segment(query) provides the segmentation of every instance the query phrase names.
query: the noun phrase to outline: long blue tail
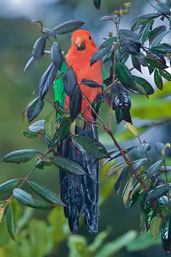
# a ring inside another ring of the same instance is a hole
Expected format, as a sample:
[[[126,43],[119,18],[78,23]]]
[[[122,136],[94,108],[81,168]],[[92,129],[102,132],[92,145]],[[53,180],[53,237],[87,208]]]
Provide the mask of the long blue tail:
[[[99,162],[94,159],[86,154],[79,151],[73,144],[69,135],[62,143],[60,147],[61,152],[62,156],[75,161],[81,164],[85,169],[90,176],[82,175],[74,176],[76,175],[71,175],[61,170],[60,171],[61,197],[63,201],[68,207],[64,207],[64,211],[65,215],[68,219],[69,225],[71,232],[76,233],[79,227],[79,219],[82,215],[85,224],[89,232],[97,232],[98,230],[99,209],[98,206],[99,182]],[[76,133],[91,137],[98,140],[97,128],[90,124],[86,122],[84,129],[76,127]]]

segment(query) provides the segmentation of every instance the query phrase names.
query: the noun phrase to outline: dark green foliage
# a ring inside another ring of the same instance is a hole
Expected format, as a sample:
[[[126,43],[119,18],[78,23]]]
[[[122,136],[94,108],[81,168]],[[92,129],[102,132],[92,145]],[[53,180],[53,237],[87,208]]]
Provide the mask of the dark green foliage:
[[[137,54],[137,56],[140,52],[141,43],[137,35],[137,34],[130,30],[122,29],[119,30],[119,35],[120,43],[123,49],[127,52],[131,54]]]
[[[40,80],[39,85],[39,93],[40,99],[43,99],[47,92],[50,86],[53,82],[56,76],[58,70],[54,64],[52,63],[44,73]],[[62,66],[62,63],[61,64]]]
[[[15,240],[16,227],[15,224],[14,212],[12,204],[9,204],[8,208],[7,209],[6,217],[7,221],[7,228],[10,235],[13,240]]]
[[[44,106],[44,101],[42,100],[38,97],[34,99],[27,107],[27,117],[29,122],[30,122],[36,118],[42,110]]]
[[[95,7],[98,9],[100,9],[101,1],[102,0],[93,0],[94,2]]]
[[[171,249],[171,216],[170,214],[166,216],[162,224],[161,231],[161,237],[164,249],[165,249],[166,254],[170,254],[169,253]]]
[[[71,96],[69,100],[69,107],[71,119],[73,121],[78,115],[81,111],[81,106],[82,96],[80,88],[77,86],[76,86],[73,91]]]
[[[60,70],[64,59],[63,58],[62,52],[60,47],[58,43],[56,42],[54,42],[51,47],[51,58],[52,62],[56,67],[57,71]]]
[[[61,199],[57,196],[57,194],[46,187],[43,186],[37,183],[37,182],[30,181],[28,182],[33,191],[38,195],[44,200],[54,205],[60,205],[64,206],[64,204]]]
[[[20,181],[19,179],[12,179],[10,180],[9,180],[5,182],[0,185],[0,194],[3,194],[8,192],[12,190],[19,185]]]
[[[65,73],[63,77],[64,89],[67,95],[70,96],[71,96],[73,92],[75,87],[76,87],[77,81],[76,75],[75,75],[74,71],[70,70],[66,72]]]
[[[147,195],[146,201],[148,202],[149,201],[155,200],[159,198],[167,193],[169,189],[169,185],[167,184],[163,184],[158,186],[154,189],[150,190],[148,194]]]
[[[14,188],[13,195],[15,199],[16,197],[16,201],[17,200],[22,204],[33,208],[40,209],[48,209],[54,207],[51,205],[46,203],[39,200],[33,198],[32,195],[21,189],[17,188],[15,190]]]
[[[115,111],[116,115],[117,123],[119,123],[123,120],[127,121],[128,122],[132,123],[131,118],[129,111],[131,107],[131,99],[126,89],[120,84],[113,84],[111,88],[111,92],[113,101],[113,108]]]
[[[110,44],[109,46],[99,49],[96,53],[92,55],[90,63],[92,66],[93,64],[94,63],[101,59],[108,54],[111,50],[112,46]]]
[[[163,163],[163,161],[161,160],[159,161],[158,161],[151,166],[150,166],[146,172],[147,173],[147,177],[150,178],[156,175],[161,167]]]
[[[83,136],[79,135],[81,136],[72,137],[72,140],[74,144],[77,148],[80,151],[97,159],[100,159],[109,157],[109,154],[108,154],[106,149],[105,148],[101,143],[94,139],[90,137]]]
[[[25,66],[24,71],[26,71],[32,63],[40,59],[40,57],[44,55],[44,52],[46,44],[46,38],[47,37],[43,36],[39,38],[38,38],[35,43],[33,47],[32,56],[28,61]]]
[[[131,73],[127,66],[125,64],[118,62],[117,61],[115,68],[116,75],[119,80],[122,84],[122,85],[128,89],[130,89],[134,90],[135,86],[134,88],[134,81]]]
[[[17,163],[26,162],[32,159],[35,155],[39,153],[37,150],[31,149],[25,149],[23,150],[19,150],[11,152],[5,155],[2,160],[4,162]]]
[[[135,82],[135,84],[138,88],[137,87],[138,91],[138,92],[142,93],[140,94],[150,95],[154,93],[154,89],[153,88],[148,81],[141,77],[135,76],[133,76],[133,78]]]
[[[53,29],[54,33],[56,33],[58,35],[63,34],[67,34],[65,33],[71,32],[79,28],[83,25],[84,25],[84,22],[80,21],[72,20],[71,21],[67,21],[59,25]]]
[[[49,158],[51,159],[54,165],[66,172],[68,172],[73,175],[83,175],[87,174],[84,168],[78,163],[72,160],[70,160],[66,158],[60,156],[57,156]]]
[[[102,87],[102,85],[100,85],[94,81],[90,80],[83,79],[81,82],[81,84],[83,84],[89,87],[94,88]]]
[[[132,61],[132,65],[133,63],[134,68],[141,72],[141,67],[140,58],[136,55],[131,55]]]
[[[154,80],[157,87],[157,89],[158,87],[161,91],[163,87],[163,82],[160,71],[157,69],[155,69],[154,76]]]

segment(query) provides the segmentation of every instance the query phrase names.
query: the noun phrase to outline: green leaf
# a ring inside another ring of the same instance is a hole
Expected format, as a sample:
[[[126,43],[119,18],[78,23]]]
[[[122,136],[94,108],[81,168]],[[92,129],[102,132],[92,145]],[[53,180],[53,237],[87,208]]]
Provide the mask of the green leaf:
[[[14,213],[13,208],[11,203],[9,203],[6,214],[6,217],[7,227],[9,234],[13,240],[15,240],[15,236],[16,228],[15,224]]]
[[[94,81],[90,80],[83,79],[81,82],[81,84],[83,84],[91,88],[100,88],[98,87],[102,88],[102,85],[99,84]]]
[[[150,49],[152,50],[162,54],[166,54],[171,53],[171,46],[165,43],[161,43],[161,44],[155,46]]]
[[[110,154],[110,158],[106,160],[105,160],[104,164],[120,156],[122,156],[122,153],[118,150],[113,150],[115,151],[111,150],[111,151],[107,153]],[[130,151],[136,148],[138,146],[134,146],[124,149],[122,149],[122,151],[125,155],[126,154]]]
[[[2,184],[0,184],[0,195],[5,193],[13,189],[18,186],[21,181],[20,179],[12,179],[10,180],[9,180],[5,182]]]
[[[145,25],[149,23],[154,19],[160,16],[159,15],[159,14],[154,13],[151,13],[147,14],[135,17],[132,21],[131,23],[132,25],[131,29],[134,30],[135,30],[142,26],[143,25]]]
[[[146,40],[148,40],[150,36],[152,29],[154,21],[151,22],[145,26],[145,28],[142,35],[142,43],[146,42]]]
[[[152,178],[151,177],[157,174],[161,167],[163,163],[163,160],[160,160],[154,163],[154,164],[150,166],[146,172],[148,178]]]
[[[55,166],[56,166],[64,171],[69,173],[73,175],[87,175],[87,173],[85,169],[78,163],[72,160],[66,158],[64,157],[56,156],[54,157],[50,157],[50,158]]]
[[[77,80],[75,72],[72,70],[70,70],[66,72],[65,73],[63,77],[64,89],[67,95],[70,96],[71,96],[77,84]]]
[[[161,237],[164,249],[165,249],[166,254],[170,254],[169,253],[171,250],[171,216],[170,214],[166,216],[162,224],[161,231]]]
[[[53,29],[54,32],[59,35],[61,34],[65,34],[69,32],[71,32],[79,28],[83,25],[84,25],[84,22],[75,20],[69,20],[71,21],[67,21],[59,25]]]
[[[130,30],[124,29],[120,29],[119,32],[119,37],[121,46],[127,53],[134,54],[139,54],[140,52],[141,43],[137,34]]]
[[[110,233],[109,229],[105,229],[107,230],[101,232],[98,234],[97,235],[94,240],[93,243],[92,243],[88,246],[88,250],[92,253],[98,252],[97,251],[101,246],[102,245],[109,234]]]
[[[60,46],[57,42],[53,42],[52,46],[51,47],[51,59],[53,63],[56,67],[57,70],[60,70],[63,62],[64,60],[64,56],[63,58],[62,52]]]
[[[165,70],[160,70],[160,75],[161,73],[162,77],[164,77],[166,80],[171,81],[171,74]]]
[[[55,79],[56,75],[58,71],[58,70],[55,64],[53,63],[52,62],[42,76],[39,82],[39,93],[40,99],[43,99],[47,92],[48,92],[49,88],[52,84]],[[62,63],[60,59],[59,61],[62,66]],[[59,68],[60,66],[58,62]]]
[[[150,208],[149,208],[147,212],[146,210],[145,220],[146,230],[147,232],[150,228],[150,225],[152,218],[156,216],[157,213],[155,209],[154,210]]]
[[[26,71],[31,65],[31,64],[35,62],[37,60],[33,57],[31,57],[27,62],[24,68],[24,72],[26,72]]]
[[[94,2],[94,6],[98,9],[100,9],[101,1],[102,0],[93,0]]]
[[[57,131],[57,135],[59,138],[58,137],[59,141],[59,142],[65,139],[69,133],[70,131],[71,120],[70,117],[62,117],[59,130]]]
[[[71,121],[74,121],[81,111],[81,108],[82,96],[80,88],[77,85],[74,89],[74,90],[69,100],[69,106]]]
[[[147,152],[151,149],[151,146],[147,143],[141,143],[138,148],[138,152],[139,151],[143,154]]]
[[[136,160],[134,166],[133,167],[135,171],[139,169],[140,167],[145,165],[147,162],[147,158],[143,158]]]
[[[163,88],[163,82],[160,71],[157,69],[155,69],[154,76],[154,81],[158,89],[162,90]]]
[[[108,54],[111,50],[112,46],[110,45],[104,48],[100,49],[91,56],[90,65],[92,65],[96,62],[101,59]]]
[[[150,45],[152,43],[155,38],[163,32],[166,31],[166,26],[164,25],[160,26],[159,26],[152,30],[152,33],[151,31],[149,39]]]
[[[109,156],[106,149],[105,148],[100,142],[96,140],[91,137],[85,136],[79,135],[81,136],[78,136],[72,137],[72,140],[77,149],[83,153],[91,156],[95,158],[100,159],[109,157]]]
[[[110,46],[115,42],[117,42],[117,37],[111,37],[107,39],[99,46],[99,50],[100,49]]]
[[[73,235],[69,237],[68,241],[68,245],[70,250],[70,254],[69,255],[70,257],[74,257],[76,256],[81,257],[82,255],[86,255],[87,251],[88,253],[87,249],[88,247],[86,238],[80,235]]]
[[[53,30],[50,30],[52,29],[42,27],[42,28],[41,32],[47,36],[48,37],[52,37],[52,38],[56,39],[56,36]]]
[[[151,48],[152,48],[158,45],[159,43],[160,45],[160,43],[165,36],[170,32],[168,31],[164,31],[157,36],[155,38],[152,42],[151,44]]]
[[[32,181],[28,181],[28,183],[34,192],[38,195],[43,199],[48,202],[54,205],[58,205],[65,206],[65,205],[55,192],[52,191],[46,187],[41,185],[37,183]]]
[[[155,240],[157,240],[160,230],[160,228],[162,221],[160,217],[158,216],[156,216],[152,218],[150,225],[150,232],[152,236]]]
[[[168,15],[170,14],[170,10],[167,4],[159,2],[158,4],[157,2],[157,5],[155,7],[156,10],[163,14]]]
[[[29,236],[28,245],[29,243],[28,249],[31,250],[31,254],[27,256],[29,256],[29,257],[33,256],[38,257],[44,257],[48,255],[49,255],[52,250],[52,248],[51,231],[48,230],[50,229],[44,220],[39,220],[33,219],[29,222],[27,231]],[[20,257],[25,257],[25,248],[23,245],[23,255]]]
[[[137,236],[137,232],[132,230],[133,231],[129,231],[125,234],[121,236],[113,241],[107,243],[103,245],[99,251],[93,256],[96,257],[107,257],[112,256],[122,248],[129,245]]]
[[[28,105],[27,110],[27,117],[29,122],[30,122],[36,118],[42,110],[44,106],[44,101],[42,100],[38,97],[36,98]]]
[[[17,200],[22,204],[33,208],[40,209],[48,209],[54,207],[51,205],[46,203],[39,200],[34,199],[31,194],[30,194],[23,190],[18,188],[17,188],[13,190],[13,195],[15,199],[16,197],[16,201]]]
[[[44,135],[44,140],[48,145],[49,146],[54,147],[55,145],[54,141],[48,136],[46,135]]]
[[[48,167],[53,165],[53,164],[50,159],[46,160],[48,161],[38,160],[35,165],[37,167],[35,168],[42,169],[45,167]]]
[[[71,233],[69,228],[68,223],[63,213],[63,208],[59,208],[57,207],[53,209],[48,213],[48,215],[47,220],[48,218],[48,223],[50,224],[51,232],[51,238],[53,245],[61,245],[59,244],[65,241],[63,240],[67,240],[69,235]]]
[[[128,252],[133,252],[138,251],[145,250],[149,247],[157,245],[160,245],[161,244],[161,240],[159,239],[155,240],[150,234],[145,232],[146,233],[142,233],[132,241],[128,244],[127,244],[126,248],[127,247]]]
[[[145,91],[147,95],[150,95],[154,93],[154,89],[153,88],[148,81],[143,78],[137,76],[133,76],[133,78],[136,83],[137,86],[137,84],[141,86],[142,86]]]
[[[4,162],[17,163],[26,162],[32,159],[35,155],[39,153],[39,152],[33,149],[25,149],[23,150],[19,150],[11,152],[5,155],[2,160]]]
[[[156,188],[151,190],[148,192],[146,200],[147,202],[158,199],[159,198],[167,193],[169,189],[169,184],[163,184],[156,187]]]
[[[132,123],[131,116],[129,111],[131,107],[131,100],[130,95],[129,95],[127,90],[120,84],[116,83],[113,83],[111,89],[111,97],[113,97],[113,109],[115,110],[116,118],[118,124],[123,120],[128,122],[131,123]]]
[[[33,139],[34,138],[38,137],[38,134],[30,132],[31,131],[24,131],[22,132],[25,137]]]
[[[133,183],[133,177],[131,176],[126,186],[126,188],[123,195],[123,202],[126,208],[128,207],[127,204],[128,204],[129,196],[130,195]]]
[[[53,139],[54,136],[56,132],[57,128],[57,120],[55,111],[53,111],[46,117],[44,126],[46,135],[52,139]]]
[[[154,53],[149,53],[146,58],[147,62],[151,65],[153,69],[152,72],[155,68],[155,67],[160,69],[164,69],[167,68],[166,62],[163,56],[159,54],[152,52]]]
[[[125,165],[119,175],[114,186],[116,192],[118,195],[121,187],[121,182],[125,180],[127,176],[130,171],[130,170],[129,166],[125,164]]]
[[[44,128],[45,120],[40,120],[34,123],[29,126],[29,130],[33,133],[36,133],[37,134],[42,132],[43,130],[44,132]]]
[[[106,177],[108,177],[112,175],[114,173],[116,176],[116,173],[119,178],[121,172],[122,174],[122,171],[121,171],[124,167],[126,165],[125,162],[120,162],[122,163],[118,163],[111,167],[109,169],[106,174]]]
[[[131,55],[132,65],[133,63],[134,68],[141,72],[141,65],[140,61],[139,56],[135,55]]]
[[[32,56],[36,59],[34,60],[38,60],[43,54],[44,56],[44,51],[46,43],[46,38],[47,37],[43,36],[39,38],[38,38],[35,43],[33,47]]]
[[[46,43],[46,38],[47,37],[43,36],[39,38],[38,38],[35,43],[33,47],[32,56],[28,61],[25,66],[24,71],[24,72],[29,68],[32,63],[40,59],[40,57],[44,55],[44,51]]]
[[[157,198],[157,203],[160,209],[161,208],[167,208],[168,206],[168,200],[167,196],[164,196],[160,197],[158,200]]]
[[[125,64],[118,62],[117,62],[115,66],[115,71],[116,75],[119,80],[126,88],[130,89],[134,89],[134,83],[133,78],[131,73]]]

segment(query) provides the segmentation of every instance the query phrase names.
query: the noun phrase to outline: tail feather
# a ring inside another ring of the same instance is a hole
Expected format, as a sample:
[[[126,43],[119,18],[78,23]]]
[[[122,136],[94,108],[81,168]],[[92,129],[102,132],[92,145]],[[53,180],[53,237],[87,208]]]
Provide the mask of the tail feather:
[[[93,158],[84,153],[79,152],[73,144],[69,135],[62,143],[61,148],[61,153],[63,156],[78,162],[85,168],[89,176],[85,175],[77,176],[71,175],[61,170],[60,173],[61,195],[61,199],[66,203],[67,207],[64,207],[64,211],[65,215],[68,219],[69,225],[72,232],[74,233],[78,231],[79,223],[79,219],[81,215],[84,220],[86,226],[90,232],[98,232],[98,224],[99,212],[98,205],[99,183],[99,163]],[[97,139],[97,129],[93,125],[86,123],[84,130],[77,128],[77,133]]]

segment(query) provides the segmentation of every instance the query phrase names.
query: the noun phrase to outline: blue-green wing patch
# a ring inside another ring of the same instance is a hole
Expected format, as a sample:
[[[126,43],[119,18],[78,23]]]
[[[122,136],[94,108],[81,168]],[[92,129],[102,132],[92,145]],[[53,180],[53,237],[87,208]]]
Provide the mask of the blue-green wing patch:
[[[60,77],[56,80],[54,81],[53,86],[54,100],[55,102],[59,102],[60,106],[63,107],[64,107],[65,100],[66,94],[64,90],[63,81],[63,76]],[[58,74],[64,72],[66,72],[68,69],[65,63],[63,62],[61,69],[58,73]]]

